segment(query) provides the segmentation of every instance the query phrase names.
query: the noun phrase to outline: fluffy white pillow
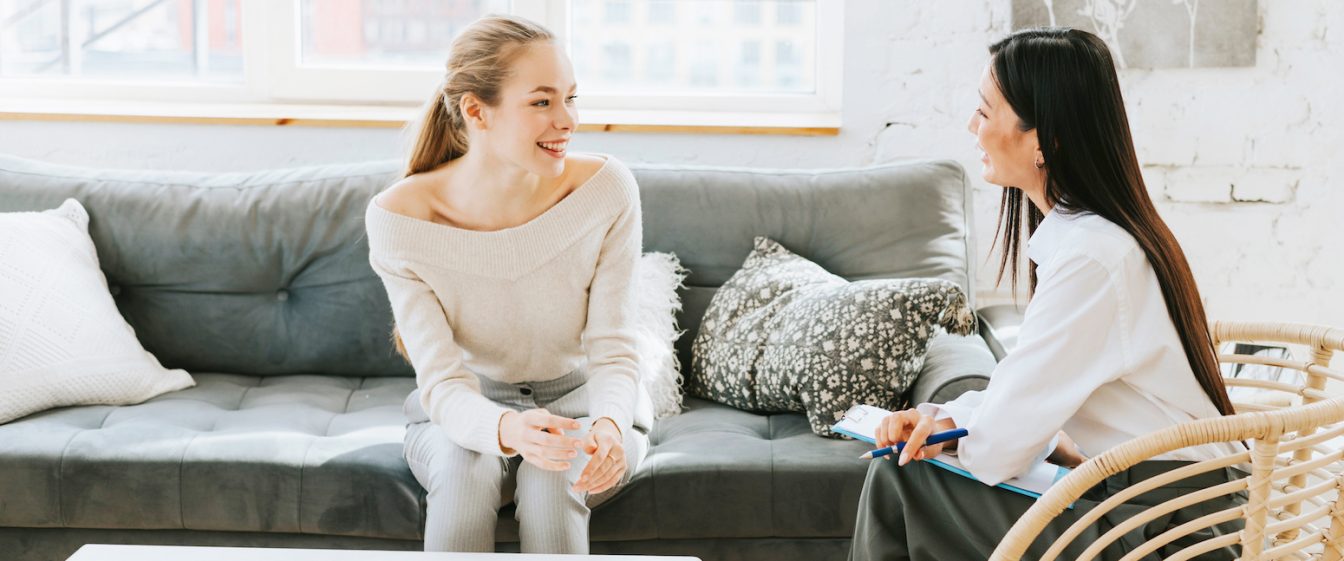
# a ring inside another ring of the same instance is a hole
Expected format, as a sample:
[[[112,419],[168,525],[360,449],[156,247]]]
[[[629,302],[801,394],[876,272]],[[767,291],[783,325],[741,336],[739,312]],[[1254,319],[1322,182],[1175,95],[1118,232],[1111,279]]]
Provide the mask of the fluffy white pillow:
[[[634,289],[637,296],[636,345],[640,358],[640,377],[652,401],[655,418],[662,418],[681,413],[683,398],[680,364],[673,344],[683,332],[677,329],[676,314],[683,307],[676,290],[681,287],[687,272],[673,253],[646,253],[640,258],[636,269]]]
[[[42,212],[0,213],[0,389],[0,424],[57,406],[102,404],[125,405],[139,403],[160,394],[194,386],[194,380],[183,370],[166,370],[151,354],[145,351],[113,302],[88,230],[89,216],[77,200],[67,199],[59,208]]]

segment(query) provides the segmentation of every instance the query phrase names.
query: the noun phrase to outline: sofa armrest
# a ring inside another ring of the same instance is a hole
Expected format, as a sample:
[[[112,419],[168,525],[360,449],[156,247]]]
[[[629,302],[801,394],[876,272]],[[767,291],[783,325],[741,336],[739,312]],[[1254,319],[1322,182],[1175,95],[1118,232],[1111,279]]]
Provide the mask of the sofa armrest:
[[[988,385],[989,376],[996,364],[994,357],[984,340],[975,335],[963,336],[940,333],[930,340],[923,369],[908,394],[909,403],[916,404],[928,402],[941,403],[955,398],[968,391],[982,389]]]
[[[977,312],[980,333],[996,361],[1002,360],[1015,345],[1017,340],[1018,330],[1023,318],[1023,313],[1017,306],[1008,304],[983,307]]]

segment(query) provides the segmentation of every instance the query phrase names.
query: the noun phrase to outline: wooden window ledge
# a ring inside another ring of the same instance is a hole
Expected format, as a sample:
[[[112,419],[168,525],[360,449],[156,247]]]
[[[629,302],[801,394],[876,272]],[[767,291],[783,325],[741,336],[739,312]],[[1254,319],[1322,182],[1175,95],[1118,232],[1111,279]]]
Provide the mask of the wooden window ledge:
[[[66,121],[336,127],[367,128],[401,128],[417,117],[420,108],[403,106],[264,104],[193,104],[166,102],[107,102],[60,100],[28,100],[0,99],[0,120]],[[839,133],[840,117],[838,113],[814,114],[614,111],[587,110],[580,113],[580,132],[724,134],[815,136],[835,136]]]

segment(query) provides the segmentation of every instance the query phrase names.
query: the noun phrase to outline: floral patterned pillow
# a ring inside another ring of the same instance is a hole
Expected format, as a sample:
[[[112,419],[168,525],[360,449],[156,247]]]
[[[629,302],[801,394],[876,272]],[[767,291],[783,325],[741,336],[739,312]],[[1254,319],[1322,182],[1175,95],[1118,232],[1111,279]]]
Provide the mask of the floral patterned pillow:
[[[959,285],[942,279],[887,279],[850,282],[793,253],[772,240],[758,236],[754,250],[741,267],[714,295],[693,345],[692,371],[685,384],[688,393],[746,410],[765,412],[805,411],[812,429],[817,435],[834,436],[830,428],[851,405],[861,403],[893,409],[921,371],[929,340],[940,328],[963,336],[974,331],[975,318]]]

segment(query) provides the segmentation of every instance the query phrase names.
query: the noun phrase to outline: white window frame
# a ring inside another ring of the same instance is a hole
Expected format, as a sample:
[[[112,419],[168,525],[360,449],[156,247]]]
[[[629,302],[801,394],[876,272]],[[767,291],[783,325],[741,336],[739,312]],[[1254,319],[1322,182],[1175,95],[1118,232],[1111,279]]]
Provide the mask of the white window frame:
[[[361,107],[415,107],[424,102],[442,77],[442,71],[413,68],[370,68],[306,65],[300,64],[299,0],[240,0],[244,33],[244,72],[242,84],[141,83],[73,78],[7,78],[0,81],[0,105],[14,99],[79,100],[92,103],[149,102],[206,105],[240,104],[311,105]],[[844,3],[833,0],[817,0],[817,48],[814,92],[794,94],[732,94],[660,95],[656,94],[618,95],[587,91],[582,93],[581,121],[626,124],[677,125],[690,124],[838,127],[840,122],[844,32]],[[556,0],[511,0],[510,12],[536,21],[550,28],[566,45],[570,32],[569,3]]]

